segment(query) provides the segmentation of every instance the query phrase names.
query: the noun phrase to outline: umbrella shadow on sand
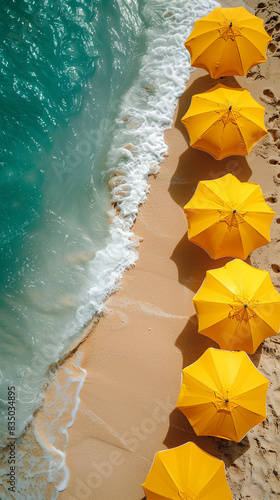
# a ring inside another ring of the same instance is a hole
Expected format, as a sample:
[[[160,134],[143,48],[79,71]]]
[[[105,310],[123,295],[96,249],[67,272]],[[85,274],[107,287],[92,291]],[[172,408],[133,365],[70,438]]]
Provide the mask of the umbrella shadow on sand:
[[[178,281],[189,289],[196,293],[200,287],[205,277],[207,270],[223,267],[227,263],[236,257],[227,257],[216,259],[212,259],[208,253],[202,248],[193,242],[189,241],[187,231],[175,248],[170,258],[176,265],[178,270]],[[249,255],[244,262],[250,265],[251,263]]]
[[[178,270],[178,281],[192,291],[196,293],[203,281],[207,270],[222,267],[233,258],[224,258],[213,260],[207,252],[199,246],[189,241],[187,233],[186,233],[176,246],[170,258],[176,265]]]
[[[213,340],[209,338],[202,334],[198,333],[198,325],[197,316],[193,314],[189,319],[186,325],[178,337],[175,343],[176,347],[181,350],[182,356],[182,369],[190,365],[199,359],[202,354],[210,347],[214,348],[219,349],[219,345]],[[262,349],[262,343],[258,348],[254,354],[248,355],[251,360],[256,367],[258,367],[260,360]]]
[[[163,443],[168,448],[172,448],[183,444],[189,441],[193,442],[206,452],[224,461],[226,468],[233,464],[236,460],[238,458],[248,450],[250,446],[247,435],[238,443],[219,438],[207,436],[197,436],[191,426],[184,414],[176,407],[170,415],[170,426]]]
[[[245,158],[238,156],[234,156],[226,158],[220,161],[216,160],[207,153],[193,148],[189,148],[180,156],[177,168],[171,180],[168,191],[170,195],[179,206],[184,207],[194,194],[199,181],[216,179],[230,173],[236,177],[242,182],[248,181],[251,176],[252,172]]]
[[[243,182],[248,180],[251,176],[252,172],[244,156],[230,156],[221,160],[217,160],[208,153],[188,146],[189,146],[189,137],[187,132],[181,121],[189,106],[193,94],[209,90],[213,85],[213,80],[208,76],[203,76],[195,80],[186,91],[179,101],[179,108],[177,118],[175,122],[175,127],[179,130],[186,140],[186,149],[180,157],[176,171],[171,180],[169,188],[169,192],[174,201],[182,207],[187,203],[194,193],[198,183],[201,180],[209,180],[221,177],[226,174],[231,173]],[[233,77],[224,77],[221,82],[236,88],[240,86]]]

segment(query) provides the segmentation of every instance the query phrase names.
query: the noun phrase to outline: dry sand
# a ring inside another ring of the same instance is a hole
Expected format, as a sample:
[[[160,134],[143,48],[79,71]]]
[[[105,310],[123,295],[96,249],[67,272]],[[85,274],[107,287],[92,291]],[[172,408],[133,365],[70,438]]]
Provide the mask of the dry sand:
[[[169,155],[161,166],[159,174],[150,180],[151,188],[147,203],[141,207],[133,232],[143,238],[136,267],[126,272],[119,290],[108,299],[104,315],[78,350],[82,355],[81,365],[88,373],[80,394],[80,404],[74,424],[69,431],[66,462],[70,472],[69,487],[59,495],[59,500],[142,500],[144,495],[141,485],[148,472],[156,451],[179,445],[191,440],[208,452],[225,461],[229,484],[235,499],[270,500],[280,498],[279,465],[280,436],[278,430],[280,408],[279,339],[274,337],[264,342],[252,358],[256,366],[271,381],[268,394],[268,417],[265,422],[253,429],[239,444],[209,437],[197,437],[185,417],[175,406],[180,388],[181,369],[198,359],[208,346],[218,346],[209,339],[197,333],[197,323],[192,298],[204,279],[206,270],[224,265],[229,259],[212,260],[202,249],[188,241],[186,220],[182,208],[193,194],[199,180],[216,178],[231,172],[242,181],[250,180],[260,184],[266,199],[276,212],[271,231],[272,241],[268,246],[254,252],[248,260],[253,265],[270,271],[274,285],[280,289],[280,241],[278,237],[280,218],[279,194],[280,176],[280,91],[279,87],[280,73],[279,63],[280,45],[280,10],[276,0],[257,2],[253,0],[245,3],[254,9],[259,5],[256,14],[265,20],[265,27],[274,39],[268,51],[268,61],[250,71],[247,77],[221,79],[225,85],[247,87],[255,99],[266,107],[265,121],[270,135],[256,145],[248,157],[230,157],[218,162],[206,153],[187,147],[187,133],[179,121],[189,106],[192,94],[212,88],[216,83],[203,70],[195,70],[192,74],[185,93],[179,101],[172,130],[166,132],[166,141],[169,146]]]

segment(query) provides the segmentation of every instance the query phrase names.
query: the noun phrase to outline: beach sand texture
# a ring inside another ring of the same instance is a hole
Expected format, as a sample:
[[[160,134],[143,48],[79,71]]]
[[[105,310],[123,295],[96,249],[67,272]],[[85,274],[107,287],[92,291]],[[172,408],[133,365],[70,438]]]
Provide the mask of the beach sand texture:
[[[206,153],[187,147],[187,134],[180,120],[188,108],[193,94],[205,91],[217,84],[202,70],[196,70],[192,73],[184,94],[179,101],[172,129],[166,132],[169,155],[162,164],[158,175],[150,179],[151,188],[147,203],[141,208],[132,232],[140,237],[139,259],[135,267],[125,273],[120,289],[107,300],[104,314],[75,352],[81,354],[80,366],[88,372],[80,394],[80,405],[73,425],[68,431],[69,439],[66,462],[70,473],[69,486],[59,496],[59,500],[140,500],[145,497],[141,486],[149,470],[156,451],[176,446],[191,440],[208,452],[225,462],[229,485],[235,499],[270,500],[280,498],[279,465],[280,436],[278,431],[280,407],[280,379],[279,372],[280,344],[277,336],[266,340],[251,358],[260,371],[270,380],[267,403],[268,417],[239,443],[208,437],[197,437],[185,417],[175,406],[180,389],[181,369],[195,361],[209,346],[218,347],[211,340],[197,333],[197,323],[192,298],[202,283],[207,269],[222,267],[229,259],[212,260],[202,249],[188,241],[186,220],[182,208],[192,196],[199,180],[217,178],[230,172],[243,181],[260,183],[266,200],[276,213],[271,230],[271,243],[253,252],[246,262],[269,271],[275,287],[280,291],[280,241],[279,237],[280,211],[279,187],[280,183],[280,65],[280,7],[277,0],[258,2],[251,0],[245,4],[253,9],[265,22],[265,28],[273,38],[268,50],[268,61],[252,69],[246,77],[226,77],[221,80],[224,85],[247,87],[254,98],[266,107],[265,120],[269,135],[255,146],[248,157],[231,157],[218,161]],[[59,370],[62,375],[72,361],[70,355]],[[35,426],[39,421],[41,410],[36,417]]]

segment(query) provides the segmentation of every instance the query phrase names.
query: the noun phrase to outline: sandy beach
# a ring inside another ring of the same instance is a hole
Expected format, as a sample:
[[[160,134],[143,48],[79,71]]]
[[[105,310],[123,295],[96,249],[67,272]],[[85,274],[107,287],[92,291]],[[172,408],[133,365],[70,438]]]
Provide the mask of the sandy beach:
[[[106,309],[98,323],[92,326],[88,335],[75,352],[74,356],[81,356],[80,365],[87,373],[80,395],[80,403],[73,426],[68,429],[69,440],[66,450],[66,462],[70,475],[68,488],[59,495],[59,500],[143,500],[144,494],[141,486],[150,468],[156,451],[176,446],[191,440],[213,455],[225,461],[228,483],[235,499],[272,500],[280,498],[279,465],[280,438],[278,431],[280,408],[280,379],[278,371],[280,344],[277,336],[266,340],[251,358],[260,371],[270,380],[267,404],[268,418],[255,428],[239,443],[208,437],[197,437],[185,417],[176,407],[180,386],[182,369],[199,358],[208,347],[217,345],[209,339],[197,333],[197,322],[192,298],[202,283],[207,269],[222,267],[229,259],[212,260],[204,250],[188,241],[186,219],[182,208],[192,196],[199,180],[214,179],[230,172],[242,181],[251,181],[260,184],[265,198],[276,213],[271,228],[271,243],[253,252],[246,262],[270,272],[273,283],[280,290],[279,196],[280,174],[280,86],[280,8],[276,0],[261,2],[250,0],[245,4],[265,21],[265,28],[274,40],[269,46],[267,62],[252,69],[246,77],[225,77],[220,80],[223,84],[234,87],[246,87],[254,98],[266,108],[265,121],[269,135],[259,142],[247,157],[232,156],[219,161],[204,152],[188,147],[188,136],[180,120],[188,108],[193,94],[208,90],[217,83],[204,70],[195,70],[187,83],[185,93],[179,100],[172,129],[166,132],[165,137],[170,152],[162,164],[158,175],[150,177],[150,192],[147,203],[141,207],[133,231],[140,239],[139,258],[135,267],[125,272],[120,289],[107,300]],[[70,355],[58,371],[62,374],[74,363]],[[39,422],[42,409],[35,418]]]

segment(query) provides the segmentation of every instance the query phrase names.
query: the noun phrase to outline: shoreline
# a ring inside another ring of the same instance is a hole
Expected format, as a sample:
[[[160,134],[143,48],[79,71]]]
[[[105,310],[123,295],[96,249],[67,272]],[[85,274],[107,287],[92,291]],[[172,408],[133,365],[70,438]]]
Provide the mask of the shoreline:
[[[251,70],[248,77],[229,77],[214,81],[203,71],[197,69],[192,73],[177,107],[172,129],[165,132],[165,139],[169,147],[169,154],[161,165],[157,176],[149,178],[150,190],[147,201],[140,209],[132,231],[142,239],[139,250],[139,258],[135,267],[125,272],[120,288],[106,300],[106,310],[90,332],[88,326],[77,352],[81,353],[81,367],[88,373],[80,394],[80,404],[75,421],[68,431],[69,439],[66,461],[70,474],[69,487],[58,496],[62,500],[76,500],[91,499],[106,500],[143,499],[144,495],[141,485],[147,474],[156,451],[192,440],[206,451],[225,461],[230,486],[234,495],[241,491],[239,498],[273,498],[265,488],[268,480],[259,472],[265,468],[269,473],[269,480],[275,491],[275,500],[280,493],[279,481],[273,471],[277,469],[277,438],[274,434],[276,422],[274,401],[279,387],[277,372],[270,369],[280,352],[276,338],[268,339],[251,358],[263,374],[271,380],[268,404],[272,407],[266,422],[253,430],[239,443],[229,443],[213,438],[198,438],[183,415],[175,408],[180,386],[181,369],[194,361],[210,346],[217,347],[214,342],[197,333],[197,325],[192,299],[204,278],[206,270],[224,265],[231,258],[214,261],[199,247],[187,241],[187,224],[182,208],[190,198],[199,180],[218,177],[230,172],[243,181],[249,180],[260,184],[266,199],[276,211],[271,231],[272,241],[270,245],[255,251],[247,261],[258,267],[271,271],[274,284],[279,290],[279,275],[273,269],[279,252],[277,239],[277,187],[279,152],[273,133],[255,146],[248,157],[231,157],[218,161],[203,152],[187,147],[187,135],[180,121],[187,109],[192,95],[212,87],[221,80],[226,86],[238,84],[248,88],[254,98],[266,107],[266,125],[273,123],[274,94],[278,84],[276,66],[278,59],[271,54],[267,63]],[[272,454],[267,465],[261,448]],[[72,358],[68,356],[63,364],[66,369]],[[257,465],[250,469],[250,461],[254,458]],[[255,6],[256,2],[251,0],[248,6]]]

